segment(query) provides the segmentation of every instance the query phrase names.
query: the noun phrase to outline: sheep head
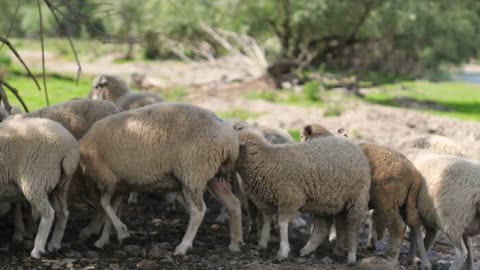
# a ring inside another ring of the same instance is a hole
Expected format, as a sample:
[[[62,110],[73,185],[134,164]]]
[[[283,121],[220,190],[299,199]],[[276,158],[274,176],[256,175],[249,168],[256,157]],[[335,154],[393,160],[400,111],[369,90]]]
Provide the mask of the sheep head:
[[[101,75],[96,77],[93,81],[92,89],[88,97],[94,100],[102,99],[103,100],[108,100],[114,102],[124,94],[129,92],[130,90],[125,80],[115,76],[105,75]]]

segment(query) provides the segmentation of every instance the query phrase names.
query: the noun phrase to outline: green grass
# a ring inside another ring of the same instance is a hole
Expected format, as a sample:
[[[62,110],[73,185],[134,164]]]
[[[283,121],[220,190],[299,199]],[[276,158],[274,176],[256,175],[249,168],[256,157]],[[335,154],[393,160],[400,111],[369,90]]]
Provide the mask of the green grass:
[[[224,119],[238,119],[243,121],[256,119],[257,118],[264,114],[264,113],[257,112],[253,112],[237,108],[236,108],[229,111],[220,112],[218,113],[219,117],[220,117]]]
[[[436,83],[424,81],[416,81],[412,82],[405,82],[401,84],[396,84],[384,85],[377,90],[367,94],[366,100],[370,102],[390,106],[399,106],[395,101],[395,97],[406,97],[421,101],[432,101],[446,107],[449,111],[441,111],[429,109],[424,111],[436,114],[470,120],[475,120],[480,121],[480,85],[461,82],[446,82]]]
[[[47,88],[51,105],[80,97],[86,97],[91,88],[91,78],[84,76],[82,76],[77,86],[75,79],[62,76],[47,76]],[[22,97],[30,111],[36,110],[46,106],[45,96],[43,89],[43,83],[40,77],[36,77],[42,87],[42,91],[38,90],[31,78],[20,75],[7,75],[4,78],[10,85],[18,89],[20,96]],[[15,96],[5,89],[11,103],[16,106],[22,108]]]
[[[158,94],[166,100],[170,102],[179,102],[183,100],[184,98],[188,93],[187,89],[178,87],[180,88],[166,89],[161,91],[156,94]]]
[[[300,130],[293,129],[289,129],[291,130],[288,130],[288,132],[293,138],[296,142],[300,142],[301,138]]]
[[[251,91],[245,96],[249,99],[259,99],[282,104],[294,105],[307,107],[318,106],[322,106],[323,102],[320,98],[312,100],[312,96],[311,92],[307,92],[308,94],[303,95],[294,92],[290,90],[270,90],[266,91]],[[316,98],[318,97],[314,96]]]

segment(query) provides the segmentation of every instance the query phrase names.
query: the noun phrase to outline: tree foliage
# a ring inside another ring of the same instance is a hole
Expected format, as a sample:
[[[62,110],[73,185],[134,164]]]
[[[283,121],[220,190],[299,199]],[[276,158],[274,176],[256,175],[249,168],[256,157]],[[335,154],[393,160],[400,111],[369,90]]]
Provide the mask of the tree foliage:
[[[127,56],[130,56],[133,44],[147,41],[150,46],[177,46],[184,45],[192,50],[206,48],[217,56],[225,52],[223,47],[204,31],[204,26],[232,31],[253,37],[261,44],[270,60],[285,58],[309,61],[313,66],[321,65],[332,68],[354,72],[367,71],[381,71],[416,76],[430,70],[434,70],[446,64],[460,64],[478,56],[478,45],[480,41],[480,2],[475,0],[357,0],[144,0],[140,1],[122,0],[52,0],[63,13],[60,25],[55,24],[48,12],[44,12],[45,33],[52,36],[65,35],[66,29],[75,37],[112,37],[114,40],[129,43]],[[0,24],[0,32],[5,34],[13,22],[12,34],[16,36],[38,36],[38,16],[34,1],[23,0],[19,13],[14,17],[15,0],[0,0]],[[166,52],[161,47],[158,52],[149,48],[152,53],[146,54],[156,56]],[[65,7],[68,1],[73,7]],[[159,35],[160,41],[156,40],[154,35]]]

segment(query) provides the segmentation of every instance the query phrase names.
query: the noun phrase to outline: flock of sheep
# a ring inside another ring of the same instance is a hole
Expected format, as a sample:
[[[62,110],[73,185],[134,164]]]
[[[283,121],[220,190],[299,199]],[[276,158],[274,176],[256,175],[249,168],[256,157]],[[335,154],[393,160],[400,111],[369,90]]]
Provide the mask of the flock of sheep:
[[[466,263],[467,269],[475,269],[470,237],[480,233],[480,165],[464,155],[462,149],[444,137],[423,137],[404,143],[398,151],[383,145],[356,142],[341,132],[332,132],[317,124],[306,125],[302,130],[302,142],[297,143],[284,131],[252,126],[238,121],[222,120],[210,111],[188,104],[168,103],[152,93],[134,93],[121,78],[103,75],[95,78],[89,98],[74,100],[25,114],[13,114],[3,111],[0,131],[0,202],[15,203],[15,229],[14,240],[19,241],[34,231],[36,219],[40,218],[31,256],[38,259],[47,251],[59,250],[69,215],[67,201],[85,200],[97,210],[89,225],[79,233],[82,238],[100,234],[94,245],[101,248],[108,244],[112,225],[120,242],[129,236],[128,228],[121,220],[121,207],[128,195],[135,201],[135,192],[161,193],[184,203],[190,216],[186,232],[173,254],[182,256],[189,250],[206,211],[203,195],[207,189],[223,204],[228,214],[231,241],[228,249],[239,252],[243,241],[242,226],[242,209],[247,211],[250,231],[256,229],[259,248],[266,248],[269,241],[272,221],[276,220],[279,229],[280,245],[277,255],[279,259],[288,258],[290,251],[288,234],[289,222],[301,212],[310,214],[311,219],[309,240],[300,252],[301,257],[309,255],[327,238],[333,226],[336,232],[335,254],[347,257],[347,264],[355,265],[360,225],[367,216],[370,220],[368,247],[372,248],[388,229],[390,239],[386,256],[392,262],[397,263],[406,227],[410,228],[410,257],[412,264],[419,254],[422,269],[432,268],[427,254],[441,230],[454,246],[456,257],[449,269],[459,269]],[[46,245],[55,220],[51,241]],[[26,214],[24,225],[22,213]],[[423,238],[422,227],[426,230]]]

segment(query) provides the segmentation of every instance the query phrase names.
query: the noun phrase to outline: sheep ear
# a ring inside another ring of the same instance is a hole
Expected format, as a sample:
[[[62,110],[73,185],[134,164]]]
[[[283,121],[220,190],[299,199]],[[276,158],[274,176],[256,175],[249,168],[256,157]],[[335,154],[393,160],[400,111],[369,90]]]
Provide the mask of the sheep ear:
[[[245,128],[243,124],[239,123],[235,123],[233,126],[234,130],[239,131],[239,130],[243,130]]]
[[[345,129],[344,128],[340,128],[339,130],[338,128],[337,134],[343,135],[342,134],[346,137],[348,137],[347,133],[345,133]]]
[[[304,127],[303,130],[303,134],[306,136],[311,136],[313,133],[312,126],[310,125],[308,125]]]

